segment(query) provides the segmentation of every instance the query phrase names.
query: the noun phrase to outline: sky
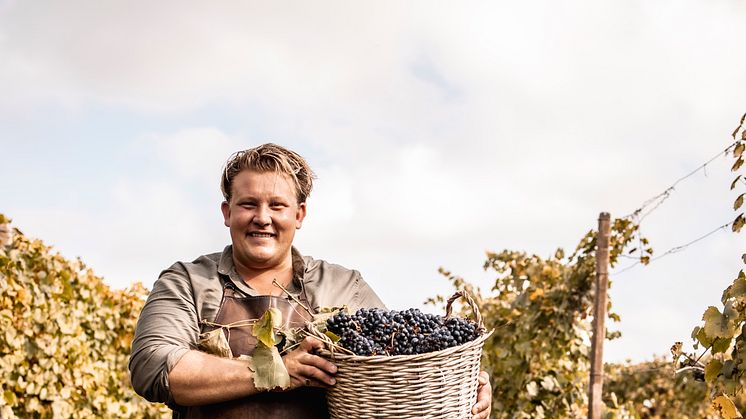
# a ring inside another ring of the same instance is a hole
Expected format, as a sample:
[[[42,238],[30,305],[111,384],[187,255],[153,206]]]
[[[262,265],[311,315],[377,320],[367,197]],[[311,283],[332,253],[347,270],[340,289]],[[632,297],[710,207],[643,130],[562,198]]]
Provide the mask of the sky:
[[[219,177],[222,165],[232,152],[272,141],[305,155],[317,175],[303,227],[295,237],[300,252],[359,270],[390,308],[423,307],[425,298],[454,291],[437,270],[441,266],[488,290],[495,277],[482,269],[486,251],[517,250],[548,257],[558,246],[571,251],[586,232],[596,227],[600,211],[624,217],[726,148],[746,106],[746,3],[736,0],[692,1],[593,1],[347,2],[174,2],[27,2],[0,0],[0,211],[28,236],[40,238],[67,257],[78,257],[117,289],[141,280],[149,289],[163,268],[223,249],[230,239],[220,213]],[[721,293],[741,269],[746,237],[724,230],[654,263],[614,274],[633,261],[623,261],[612,271],[610,297],[622,322],[609,325],[623,336],[605,345],[606,361],[643,360],[665,354],[675,340],[691,344],[689,334],[709,305],[719,305]],[[658,254],[701,236],[732,220],[731,158],[720,157],[682,183],[640,226]]]

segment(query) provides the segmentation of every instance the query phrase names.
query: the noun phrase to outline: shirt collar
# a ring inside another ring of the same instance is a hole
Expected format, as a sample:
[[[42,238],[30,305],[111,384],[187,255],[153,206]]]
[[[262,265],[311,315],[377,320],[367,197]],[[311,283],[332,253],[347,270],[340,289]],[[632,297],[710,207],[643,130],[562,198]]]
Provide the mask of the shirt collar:
[[[233,259],[232,245],[228,245],[224,249],[221,255],[218,265],[218,273],[226,277],[243,292],[249,295],[253,296],[257,295],[256,291],[247,285],[236,271]],[[293,271],[293,279],[288,290],[294,294],[300,293],[302,289],[302,284],[305,274],[305,262],[302,255],[295,247],[291,247],[291,252]]]

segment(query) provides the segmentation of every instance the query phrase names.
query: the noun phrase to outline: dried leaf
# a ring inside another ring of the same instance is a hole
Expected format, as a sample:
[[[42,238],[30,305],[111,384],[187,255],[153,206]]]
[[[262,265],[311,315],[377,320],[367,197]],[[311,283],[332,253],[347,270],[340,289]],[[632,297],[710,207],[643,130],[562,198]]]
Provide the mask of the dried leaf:
[[[712,408],[719,413],[721,417],[728,419],[742,418],[740,413],[731,399],[726,395],[722,394],[715,398],[712,402]]]
[[[682,351],[683,343],[679,341],[677,341],[672,346],[670,350],[675,360],[680,356]]]
[[[745,120],[746,120],[746,113],[745,113],[740,120],[740,122],[737,128],[733,131],[732,136],[735,140],[736,139],[736,135],[743,125]],[[746,136],[746,131],[745,129],[743,134],[742,132],[742,136]]]
[[[313,315],[312,323],[319,331],[324,332],[327,330],[327,320],[337,314],[341,312],[350,313],[346,305],[341,307],[323,307],[319,308],[319,312]]]
[[[734,203],[734,210],[738,210],[743,204],[744,198],[744,194],[740,194],[736,199]]]
[[[198,349],[199,349],[207,353],[227,358],[232,358],[233,355],[228,342],[221,327],[210,332],[200,334],[198,342]]]
[[[532,292],[529,296],[530,301],[533,301],[540,297],[544,295],[544,291],[542,288],[538,288]]]
[[[732,227],[732,231],[735,232],[740,232],[746,221],[744,217],[744,213],[740,213],[737,217],[733,222]]]
[[[739,142],[735,147],[733,152],[735,157],[741,157],[741,156],[743,153],[746,146],[743,142]],[[746,130],[743,132],[746,133]]]
[[[252,357],[254,376],[254,384],[256,388],[260,390],[287,389],[290,385],[290,377],[278,350],[275,346],[266,346],[263,342],[259,341],[253,353]]]
[[[282,340],[274,330],[278,328],[282,325],[282,314],[276,307],[270,307],[258,321],[253,325],[252,334],[267,347],[272,347]]]
[[[295,328],[293,329],[282,329],[278,332],[284,336],[285,336],[285,341],[281,349],[283,351],[296,345],[306,336],[302,328]]]
[[[720,373],[722,368],[722,364],[718,359],[713,359],[705,366],[705,382],[711,383],[715,380]]]
[[[731,171],[736,171],[743,165],[744,161],[743,157],[739,157],[738,159],[733,165],[731,169]]]
[[[738,181],[741,179],[742,175],[738,175],[732,182],[730,188],[730,190],[733,190],[736,186]]]

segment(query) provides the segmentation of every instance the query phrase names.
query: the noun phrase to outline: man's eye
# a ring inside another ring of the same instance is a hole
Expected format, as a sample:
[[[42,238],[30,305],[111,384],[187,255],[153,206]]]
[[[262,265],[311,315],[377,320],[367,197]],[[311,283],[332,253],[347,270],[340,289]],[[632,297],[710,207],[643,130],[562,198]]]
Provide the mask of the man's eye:
[[[287,206],[287,205],[281,202],[274,202],[269,205],[273,208],[283,208]]]

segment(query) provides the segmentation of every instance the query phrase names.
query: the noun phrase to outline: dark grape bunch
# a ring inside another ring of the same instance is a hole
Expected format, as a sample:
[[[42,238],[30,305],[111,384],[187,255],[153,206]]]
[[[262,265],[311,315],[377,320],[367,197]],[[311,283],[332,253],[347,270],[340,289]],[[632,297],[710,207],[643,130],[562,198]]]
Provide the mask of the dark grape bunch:
[[[380,309],[367,309],[363,308],[351,315],[341,312],[327,320],[327,329],[341,338],[337,343],[358,355],[410,355],[437,351],[462,344],[474,339],[477,334],[475,323],[466,319],[456,317],[445,319],[441,316],[423,313],[418,309],[413,308],[402,311],[387,311]]]

